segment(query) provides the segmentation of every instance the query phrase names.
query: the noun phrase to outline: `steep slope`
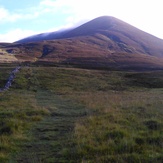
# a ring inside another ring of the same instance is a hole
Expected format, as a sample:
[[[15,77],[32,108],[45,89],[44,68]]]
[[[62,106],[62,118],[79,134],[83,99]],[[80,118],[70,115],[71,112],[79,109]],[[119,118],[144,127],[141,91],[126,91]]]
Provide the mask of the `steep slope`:
[[[136,69],[142,70],[149,69],[163,69],[163,40],[159,39],[128,24],[120,20],[113,17],[104,16],[97,18],[78,27],[74,29],[69,30],[56,33],[47,34],[43,34],[26,38],[15,43],[9,44],[0,44],[0,48],[4,49],[8,53],[14,54],[17,58],[20,61],[46,62],[47,63],[73,65],[83,67],[101,68]]]
[[[43,34],[38,35],[27,38],[17,41],[17,43],[21,43],[34,42],[38,40],[40,41],[47,40],[62,39],[67,38],[82,37],[86,37],[93,36],[99,39],[105,39],[106,42],[111,43],[108,45],[108,49],[113,51],[117,51],[121,52],[121,51],[129,53],[141,53],[150,55],[154,56],[163,57],[163,40],[160,39],[154,36],[140,30],[120,20],[113,17],[105,16],[94,19],[74,29],[69,30],[65,31]]]
[[[110,17],[107,16],[103,17],[97,18],[73,30],[66,34],[65,35],[66,37],[85,36],[99,34],[107,37],[116,43],[120,49],[127,52],[131,52],[142,53],[156,56],[163,57],[163,40],[160,39],[147,33],[140,30],[122,21],[113,17]]]

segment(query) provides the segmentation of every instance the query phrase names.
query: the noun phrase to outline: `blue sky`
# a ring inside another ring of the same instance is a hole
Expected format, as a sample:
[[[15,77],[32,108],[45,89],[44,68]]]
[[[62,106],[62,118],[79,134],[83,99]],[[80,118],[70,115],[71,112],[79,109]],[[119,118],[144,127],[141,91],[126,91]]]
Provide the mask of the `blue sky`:
[[[72,26],[77,26],[83,23],[99,16],[105,15],[112,16],[116,17],[133,25],[139,28],[158,37],[163,39],[163,23],[162,18],[163,14],[162,5],[163,4],[162,0],[0,0],[0,42],[12,42],[31,35],[40,33],[45,32],[55,31],[60,29],[74,27]]]

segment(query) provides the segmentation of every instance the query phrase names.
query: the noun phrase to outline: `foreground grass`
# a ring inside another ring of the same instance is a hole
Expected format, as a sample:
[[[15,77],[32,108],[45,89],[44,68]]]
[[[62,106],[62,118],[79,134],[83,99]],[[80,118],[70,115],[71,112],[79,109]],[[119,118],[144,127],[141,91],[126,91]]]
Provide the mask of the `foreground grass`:
[[[10,91],[0,92],[0,145],[0,162],[9,162],[11,154],[19,150],[18,146],[19,142],[27,141],[29,138],[26,133],[35,122],[41,121],[44,117],[49,115],[49,111],[45,108],[38,105],[36,100],[35,97],[35,93],[30,91],[24,90],[18,90],[14,89]],[[2,78],[1,83],[1,87],[3,87],[10,73],[14,68],[15,65],[8,65],[5,67],[3,66],[1,67],[0,78]]]
[[[76,124],[75,131],[78,147],[80,155],[82,161],[91,162],[146,162],[163,162],[163,121],[162,119],[163,115],[163,111],[162,109],[163,103],[162,99],[163,95],[163,91],[159,90],[154,90],[149,92],[126,92],[120,93],[118,92],[109,94],[101,92],[97,94],[90,93],[84,96],[80,96],[80,100],[82,100],[88,106],[96,110],[96,114],[86,119],[88,120],[81,121]]]
[[[44,116],[49,114],[49,111],[46,109],[37,105],[37,104],[34,97],[35,95],[31,93],[22,91],[16,91],[12,92],[8,92],[2,93],[0,95],[0,124],[1,122],[0,131],[0,162],[4,162],[9,160],[9,154],[17,150],[18,150],[17,145],[16,145],[18,141],[22,141],[28,139],[25,133],[30,127],[32,124],[43,119]]]
[[[128,72],[122,72],[87,70],[68,68],[42,67],[24,67],[17,76],[12,88],[8,92],[1,94],[1,109],[2,123],[8,124],[8,120],[13,124],[18,123],[18,127],[10,127],[12,131],[11,133],[2,132],[1,136],[6,148],[1,148],[1,152],[0,156],[1,160],[6,160],[14,157],[9,157],[9,154],[22,148],[24,152],[20,152],[20,154],[15,157],[18,162],[25,162],[26,159],[29,162],[121,162],[163,162],[163,118],[163,100],[163,72],[146,72],[142,73]]]

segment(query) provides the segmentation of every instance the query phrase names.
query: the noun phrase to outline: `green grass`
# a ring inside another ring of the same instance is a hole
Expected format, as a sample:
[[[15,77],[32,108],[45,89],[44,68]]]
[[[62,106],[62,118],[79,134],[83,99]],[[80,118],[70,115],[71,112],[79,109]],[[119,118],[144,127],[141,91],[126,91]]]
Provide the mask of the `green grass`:
[[[23,67],[20,72],[16,74],[16,78],[10,90],[0,94],[0,121],[1,125],[0,132],[1,145],[0,150],[0,162],[6,162],[10,161],[17,162],[25,162],[26,159],[29,162],[136,162],[143,162],[141,163],[155,162],[159,163],[163,161],[163,105],[163,71],[147,72],[121,72],[101,70],[89,70],[85,69],[49,67],[44,66],[34,67]],[[4,84],[7,75],[13,66],[0,66],[4,71],[0,73],[0,77]]]
[[[82,121],[76,124],[76,129],[75,127],[77,141],[79,149],[79,153],[81,154],[81,160],[91,162],[161,162],[163,159],[163,152],[162,148],[163,136],[163,123],[162,119],[163,115],[162,105],[163,107],[162,94],[162,90],[156,90],[153,92],[133,92],[113,93],[109,95],[105,93],[94,94],[90,94],[86,96],[80,97],[86,104],[88,107],[96,109],[97,115],[90,116],[87,120]]]
[[[34,98],[35,95],[28,92],[23,91],[11,91],[13,92],[8,91],[10,92],[1,93],[0,96],[0,121],[1,125],[0,130],[0,134],[1,144],[0,153],[3,154],[3,159],[9,160],[8,159],[8,155],[18,149],[16,144],[18,143],[16,142],[22,141],[28,139],[26,135],[25,136],[25,131],[29,129],[32,124],[43,119],[44,116],[49,114],[49,111],[45,108],[38,106]]]
[[[71,160],[73,156],[69,152],[69,148],[72,147],[72,151],[75,147],[75,145],[73,148],[73,140],[71,135],[74,125],[75,120],[79,117],[85,115],[85,111],[82,106],[75,103],[70,100],[63,99],[52,93],[48,91],[38,91],[36,95],[36,99],[37,99],[39,105],[43,106],[49,110],[50,110],[50,116],[49,116],[33,126],[31,130],[33,138],[29,141],[25,142],[24,145],[22,152],[21,151],[17,157],[17,160],[24,160],[25,157],[28,162],[31,162],[35,160],[37,162],[41,161],[42,162],[64,162],[67,160]]]

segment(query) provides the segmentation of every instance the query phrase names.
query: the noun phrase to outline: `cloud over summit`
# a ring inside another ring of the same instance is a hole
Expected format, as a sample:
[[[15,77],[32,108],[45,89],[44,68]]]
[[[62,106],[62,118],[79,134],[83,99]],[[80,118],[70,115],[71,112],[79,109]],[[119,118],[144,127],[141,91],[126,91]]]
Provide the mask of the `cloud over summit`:
[[[135,1],[127,0],[93,0],[27,0],[29,1],[12,0],[8,1],[0,0],[0,23],[1,27],[0,34],[3,38],[10,33],[15,31],[18,29],[25,32],[23,38],[29,33],[24,31],[32,31],[32,33],[45,32],[52,30],[66,27],[70,27],[78,25],[97,17],[105,15],[112,16],[116,17],[137,27],[158,37],[163,38],[163,33],[162,31],[163,27],[163,23],[161,22],[163,13],[162,6],[162,0],[152,1],[154,0],[133,0]],[[12,40],[18,40],[20,37],[19,32],[13,36]],[[5,40],[10,42],[11,40],[6,38]],[[4,41],[1,39],[0,37],[0,41]]]

